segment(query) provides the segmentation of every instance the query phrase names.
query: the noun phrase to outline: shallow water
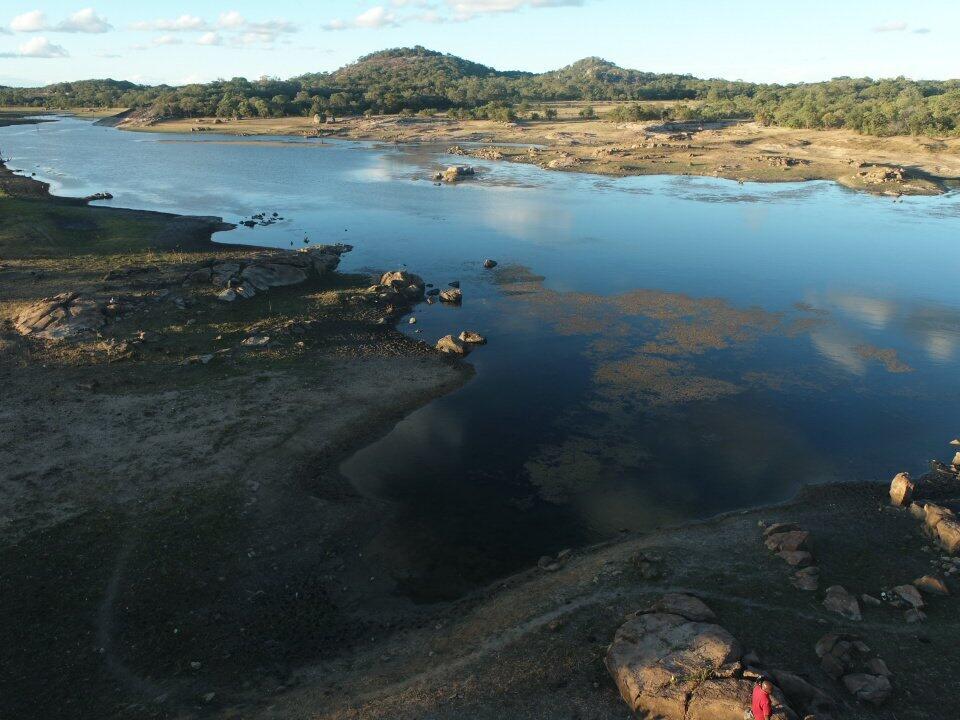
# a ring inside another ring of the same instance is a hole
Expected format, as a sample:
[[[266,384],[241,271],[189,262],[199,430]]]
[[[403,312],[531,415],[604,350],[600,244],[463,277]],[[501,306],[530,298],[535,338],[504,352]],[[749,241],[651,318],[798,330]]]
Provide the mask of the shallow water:
[[[58,123],[0,128],[0,146],[16,168],[51,182],[55,193],[80,196],[106,190],[116,197],[105,205],[220,216],[234,222],[263,210],[286,218],[273,226],[221,233],[217,240],[299,248],[305,236],[315,243],[348,242],[356,246],[341,267],[351,271],[408,267],[440,287],[459,279],[465,298],[462,308],[419,305],[416,325],[400,328],[429,342],[469,327],[489,337],[489,344],[470,355],[478,374],[464,388],[421,409],[342,465],[342,471],[361,492],[398,503],[399,521],[383,528],[379,550],[395,559],[401,586],[415,598],[447,597],[566,546],[735,508],[785,499],[803,483],[888,477],[901,469],[921,470],[926,459],[945,456],[958,427],[960,328],[960,195],[889,200],[851,192],[831,183],[760,185],[687,177],[604,178],[480,160],[477,180],[440,188],[428,179],[437,167],[460,161],[436,147],[280,138],[229,138],[209,134],[173,136],[117,132],[73,118]],[[501,262],[493,272],[481,267],[487,256]]]

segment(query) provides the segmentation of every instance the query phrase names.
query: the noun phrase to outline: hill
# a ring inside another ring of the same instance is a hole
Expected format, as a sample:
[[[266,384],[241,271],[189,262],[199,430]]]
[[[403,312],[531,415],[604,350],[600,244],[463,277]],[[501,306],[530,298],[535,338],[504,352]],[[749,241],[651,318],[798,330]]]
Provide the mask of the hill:
[[[517,113],[533,118],[533,104],[557,101],[623,101],[635,103],[615,110],[611,120],[635,120],[661,116],[663,109],[642,106],[644,102],[669,100],[677,102],[666,114],[677,120],[712,120],[722,118],[753,118],[764,124],[796,128],[845,128],[869,135],[960,135],[960,82],[896,79],[838,78],[826,82],[789,85],[760,84],[627,69],[598,57],[587,57],[558,70],[538,74],[516,71],[501,71],[463,58],[418,47],[377,51],[333,72],[308,74],[286,80],[236,78],[174,88],[166,86],[150,87],[112,80],[96,80],[52,85],[42,88],[0,88],[0,105],[61,108],[125,106],[137,110],[144,118],[161,119],[216,116],[225,118],[414,113],[434,114],[443,110],[460,117],[512,120]]]

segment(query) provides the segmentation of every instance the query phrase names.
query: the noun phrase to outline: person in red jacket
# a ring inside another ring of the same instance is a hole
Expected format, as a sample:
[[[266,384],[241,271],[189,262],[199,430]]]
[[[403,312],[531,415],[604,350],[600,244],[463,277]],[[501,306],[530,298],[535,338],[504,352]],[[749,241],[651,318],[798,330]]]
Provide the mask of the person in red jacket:
[[[754,687],[752,698],[751,708],[754,720],[769,720],[772,714],[771,694],[773,689],[773,684],[768,678],[761,678]]]

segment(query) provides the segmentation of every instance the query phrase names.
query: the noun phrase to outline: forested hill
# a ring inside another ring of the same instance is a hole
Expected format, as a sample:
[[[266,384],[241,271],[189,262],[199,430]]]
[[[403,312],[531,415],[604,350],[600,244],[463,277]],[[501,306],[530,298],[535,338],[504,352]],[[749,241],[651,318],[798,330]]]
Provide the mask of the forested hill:
[[[528,119],[550,114],[536,105],[560,100],[632,102],[611,114],[613,120],[645,119],[664,116],[679,119],[753,118],[763,123],[806,128],[846,128],[870,135],[919,134],[960,135],[960,80],[916,81],[905,79],[837,78],[826,82],[789,85],[759,84],[625,69],[599,58],[585,58],[559,70],[539,74],[498,70],[454,56],[417,47],[386,50],[371,54],[334,72],[309,74],[287,80],[237,78],[179,87],[138,85],[114,80],[93,80],[52,85],[41,88],[0,88],[0,105],[65,109],[81,107],[129,107],[158,119],[201,116],[246,117],[448,112],[456,116],[511,120],[519,116]],[[661,100],[677,101],[667,109],[649,104]]]

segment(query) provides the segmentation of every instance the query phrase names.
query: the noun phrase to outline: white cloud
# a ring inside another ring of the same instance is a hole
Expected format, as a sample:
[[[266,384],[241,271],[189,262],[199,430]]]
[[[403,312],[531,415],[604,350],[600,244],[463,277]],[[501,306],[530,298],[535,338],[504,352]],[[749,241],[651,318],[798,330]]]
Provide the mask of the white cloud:
[[[152,44],[156,46],[173,45],[182,44],[182,40],[174,35],[166,34],[153,39]]]
[[[34,10],[17,16],[11,21],[10,25],[11,29],[17,32],[35,32],[44,30],[48,27],[45,14],[39,10]]]
[[[38,36],[31,39],[20,45],[17,52],[0,53],[0,57],[9,58],[59,58],[68,57],[69,53],[61,46],[51,43],[46,37]]]
[[[202,18],[188,14],[184,14],[174,19],[158,19],[147,21],[141,21],[135,22],[131,25],[131,29],[142,31],[187,32],[207,31],[210,27]]]
[[[396,26],[400,23],[396,15],[383,6],[374,6],[360,14],[350,21],[345,21],[341,19],[335,19],[328,22],[323,27],[328,30],[342,30],[350,28],[356,28],[371,29]]]
[[[43,31],[69,33],[89,33],[98,34],[107,32],[113,29],[112,25],[103,17],[97,14],[93,8],[85,8],[74,13],[64,20],[54,25],[50,24],[45,14],[39,10],[32,11],[16,16],[11,22],[11,29],[18,32],[38,32]]]
[[[905,21],[901,21],[889,21],[876,26],[873,29],[874,32],[902,32],[907,30],[908,25]]]
[[[222,37],[216,32],[211,31],[204,34],[198,38],[197,43],[198,45],[207,46],[218,46],[222,44]]]
[[[375,28],[393,25],[397,23],[395,14],[389,12],[382,6],[375,6],[355,17],[354,22],[355,26],[363,28]]]
[[[93,8],[85,8],[73,14],[53,28],[54,31],[72,33],[89,33],[96,34],[105,33],[113,29],[112,25],[101,16],[97,15]]]
[[[244,17],[238,12],[236,10],[220,14],[218,22],[218,27],[225,29],[239,29],[243,27],[246,21]]]

